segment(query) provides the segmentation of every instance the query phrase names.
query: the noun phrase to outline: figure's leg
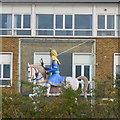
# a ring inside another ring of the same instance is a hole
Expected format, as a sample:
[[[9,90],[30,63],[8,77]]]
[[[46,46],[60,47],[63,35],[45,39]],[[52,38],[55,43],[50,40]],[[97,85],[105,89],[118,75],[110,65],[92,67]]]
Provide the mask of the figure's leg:
[[[51,85],[49,84],[46,85],[47,89],[47,97],[49,97],[50,89],[51,89]]]

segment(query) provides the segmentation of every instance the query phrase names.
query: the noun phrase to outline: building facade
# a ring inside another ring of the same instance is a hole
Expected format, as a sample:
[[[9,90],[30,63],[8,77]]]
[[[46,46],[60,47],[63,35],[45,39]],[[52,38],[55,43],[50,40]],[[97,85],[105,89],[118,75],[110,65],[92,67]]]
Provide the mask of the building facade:
[[[1,5],[0,21],[1,19],[0,25],[1,49],[0,56],[2,60],[0,60],[0,87],[7,87],[7,89],[12,89],[19,92],[28,93],[27,88],[23,85],[21,88],[21,80],[27,80],[27,63],[34,64],[40,64],[40,59],[43,58],[45,66],[50,67],[49,49],[52,48],[56,49],[58,53],[58,57],[62,63],[60,67],[60,74],[63,76],[69,76],[76,77],[82,75],[88,76],[89,81],[89,89],[94,88],[97,82],[103,82],[107,80],[107,76],[111,76],[114,83],[116,78],[120,78],[120,61],[119,63],[120,53],[119,45],[120,37],[120,24],[119,3],[117,0],[113,2],[110,0],[102,2],[99,0],[94,0],[91,2],[88,0],[81,1],[81,0],[72,1],[68,0],[64,1],[60,0],[57,1],[49,0],[44,1],[40,0],[28,0],[24,1],[16,0],[2,0]],[[83,82],[81,79],[80,84],[81,90],[83,87]],[[96,80],[96,83],[93,81]]]

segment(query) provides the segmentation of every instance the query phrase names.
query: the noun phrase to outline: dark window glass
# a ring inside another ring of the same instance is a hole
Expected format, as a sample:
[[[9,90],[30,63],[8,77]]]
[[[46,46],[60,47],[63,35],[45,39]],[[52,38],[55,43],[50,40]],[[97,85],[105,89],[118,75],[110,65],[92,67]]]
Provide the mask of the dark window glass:
[[[21,28],[21,15],[15,15],[14,18],[14,28]]]
[[[29,15],[24,15],[23,18],[23,28],[30,28],[31,24],[31,16]]]
[[[54,27],[53,28],[54,22],[54,18],[53,14],[40,14],[36,16],[37,20],[36,18],[36,28],[39,29],[53,29]]]
[[[31,35],[31,30],[15,30],[14,33],[14,35]]]
[[[8,80],[0,80],[0,85],[10,85],[10,81]]]
[[[0,79],[1,77],[1,63],[0,65]]]
[[[113,31],[98,31],[97,34],[99,36],[115,36],[115,32]]]
[[[75,29],[92,29],[92,15],[75,15]]]
[[[92,36],[92,31],[75,31],[75,36]]]
[[[120,65],[116,65],[116,79],[120,79]]]
[[[114,15],[107,15],[107,29],[114,29]]]
[[[105,15],[98,15],[98,29],[105,29]]]
[[[0,30],[0,35],[12,35],[12,30]]]
[[[63,15],[56,15],[56,28],[59,29],[63,29]]]
[[[51,30],[37,30],[36,33],[38,35],[53,35],[53,31]]]
[[[55,35],[62,36],[73,36],[73,31],[67,31],[63,30],[65,31],[61,30],[56,30],[55,33]]]
[[[119,30],[120,32],[120,15],[117,15],[117,27]]]
[[[0,14],[0,28],[12,28],[12,15],[10,14]]]
[[[81,66],[76,66],[76,78],[79,76],[81,76]]]
[[[90,80],[89,76],[90,78],[90,66],[84,66],[84,77],[85,75],[88,79],[89,80]]]
[[[10,64],[4,64],[3,67],[3,78],[10,78]]]
[[[72,15],[65,15],[65,29],[72,29]]]

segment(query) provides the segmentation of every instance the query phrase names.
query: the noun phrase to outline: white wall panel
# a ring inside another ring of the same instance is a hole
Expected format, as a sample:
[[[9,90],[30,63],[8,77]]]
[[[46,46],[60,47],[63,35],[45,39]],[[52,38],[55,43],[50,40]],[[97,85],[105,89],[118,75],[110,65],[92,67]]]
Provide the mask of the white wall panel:
[[[98,14],[102,13],[100,14],[118,14],[118,4],[116,3],[100,3],[98,4],[97,2],[96,7],[96,13]],[[104,10],[107,9],[107,11]]]
[[[0,54],[0,64],[10,64],[11,62],[11,55],[9,54]]]
[[[2,4],[2,11],[0,11],[1,14],[1,12],[4,13],[12,13],[12,7],[13,9],[12,5]]]

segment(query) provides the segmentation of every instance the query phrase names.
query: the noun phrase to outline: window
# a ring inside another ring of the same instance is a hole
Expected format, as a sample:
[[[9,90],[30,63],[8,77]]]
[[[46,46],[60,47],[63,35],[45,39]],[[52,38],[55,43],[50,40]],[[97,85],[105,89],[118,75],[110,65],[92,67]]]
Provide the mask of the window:
[[[114,84],[116,79],[120,79],[120,53],[114,53]],[[114,86],[115,86],[116,85],[114,85]]]
[[[75,36],[92,36],[92,15],[75,15]]]
[[[120,15],[117,15],[117,31],[119,37],[120,35]]]
[[[115,20],[113,19],[115,19],[114,16],[115,15],[98,15],[98,28],[97,35],[100,36],[115,36]]]
[[[36,17],[36,34],[39,35],[53,35],[54,21],[54,15],[52,14],[37,14]]]
[[[0,14],[0,35],[12,35],[12,15],[10,14]]]
[[[12,53],[0,53],[0,86],[5,87],[3,86],[8,86],[8,87],[12,86]]]
[[[31,35],[31,15],[24,15],[18,14],[20,15],[14,15],[14,35]]]
[[[72,15],[56,15],[56,25],[55,29],[56,27],[55,34],[57,36],[73,36],[73,32],[72,27],[73,23],[72,25]]]
[[[92,54],[90,53],[87,54],[73,53],[73,77],[75,77],[75,78],[79,76],[86,76],[88,79],[88,88],[89,90],[92,89]],[[80,80],[79,83],[79,85],[82,91],[82,96],[83,94],[84,83],[83,80]],[[93,95],[91,94],[93,93],[88,93],[89,96]]]

